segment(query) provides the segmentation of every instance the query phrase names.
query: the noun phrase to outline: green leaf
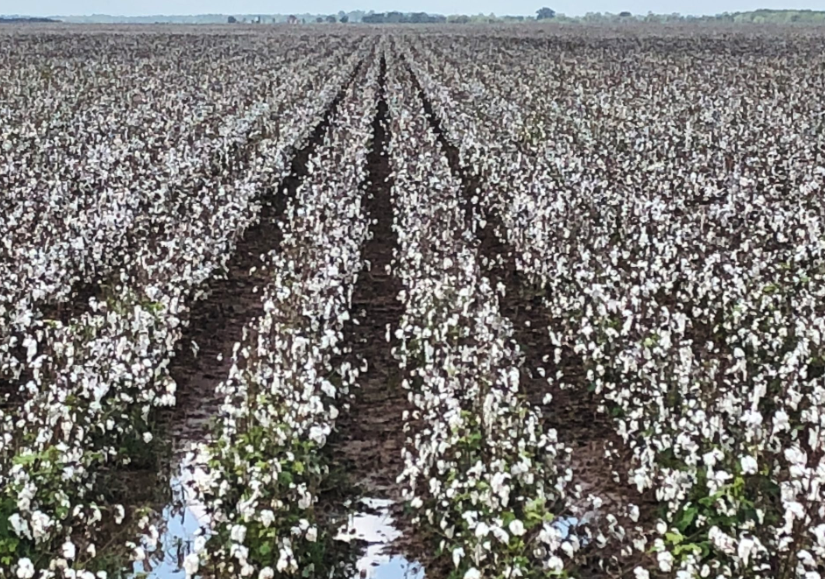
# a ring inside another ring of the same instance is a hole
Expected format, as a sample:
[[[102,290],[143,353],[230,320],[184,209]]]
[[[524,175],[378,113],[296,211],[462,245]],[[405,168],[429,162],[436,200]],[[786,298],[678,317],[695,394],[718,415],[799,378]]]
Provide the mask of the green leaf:
[[[676,525],[679,530],[683,532],[688,528],[695,519],[695,518],[699,510],[695,507],[691,507],[684,510],[681,517]]]
[[[511,511],[507,511],[502,514],[502,518],[503,526],[506,527],[514,520],[516,519],[516,518],[515,514]]]
[[[38,456],[37,454],[26,454],[24,455],[16,455],[13,459],[13,464],[18,465],[25,466],[29,465],[33,463],[37,460]]]
[[[698,554],[703,550],[699,545],[690,543],[690,544],[679,545],[675,546],[673,550],[673,554],[677,556],[681,555],[683,553],[689,553]]]
[[[671,532],[667,532],[665,535],[666,539],[673,545],[678,545],[685,539],[680,533],[676,532],[677,533]]]

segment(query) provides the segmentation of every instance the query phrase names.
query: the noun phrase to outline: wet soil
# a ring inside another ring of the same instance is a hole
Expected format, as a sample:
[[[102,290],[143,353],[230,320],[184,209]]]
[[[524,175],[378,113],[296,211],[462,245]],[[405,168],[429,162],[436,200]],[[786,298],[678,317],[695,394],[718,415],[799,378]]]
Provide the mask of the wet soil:
[[[351,308],[354,321],[345,327],[344,342],[351,347],[348,357],[352,364],[366,370],[358,377],[358,386],[350,402],[350,409],[337,420],[336,433],[327,444],[334,466],[347,474],[347,478],[354,486],[350,498],[365,497],[370,501],[393,501],[390,511],[402,536],[387,548],[388,552],[403,552],[417,555],[424,548],[412,540],[401,507],[401,487],[395,480],[405,467],[401,454],[405,439],[402,427],[402,412],[410,407],[406,392],[401,385],[403,374],[391,351],[396,342],[394,335],[404,311],[404,307],[398,296],[403,287],[399,279],[390,272],[397,235],[393,228],[392,176],[387,150],[390,137],[388,126],[388,107],[384,97],[386,62],[382,57],[378,109],[373,125],[373,145],[367,160],[368,175],[365,185],[365,210],[371,222],[370,235],[362,250],[367,266],[359,275],[353,293]],[[362,514],[366,512],[362,504],[359,508]]]

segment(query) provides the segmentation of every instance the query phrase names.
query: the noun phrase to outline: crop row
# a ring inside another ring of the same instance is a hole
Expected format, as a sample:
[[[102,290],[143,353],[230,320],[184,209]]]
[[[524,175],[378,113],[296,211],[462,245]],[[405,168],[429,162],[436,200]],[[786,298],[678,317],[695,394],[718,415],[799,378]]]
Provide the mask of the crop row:
[[[319,526],[316,505],[320,492],[329,484],[329,464],[323,448],[358,376],[358,369],[341,362],[343,327],[348,320],[354,284],[365,266],[360,252],[369,230],[363,208],[367,150],[372,143],[372,126],[378,95],[378,61],[373,58],[370,65],[359,75],[337,107],[323,141],[308,162],[308,174],[286,209],[280,250],[264,256],[262,265],[269,274],[261,296],[265,311],[246,328],[244,339],[236,345],[230,376],[218,388],[225,398],[214,439],[202,447],[196,460],[201,466],[194,490],[211,517],[208,539],[200,550],[189,556],[186,573],[192,574],[202,566],[222,576],[271,577],[275,574],[321,575],[330,564],[328,527]]]

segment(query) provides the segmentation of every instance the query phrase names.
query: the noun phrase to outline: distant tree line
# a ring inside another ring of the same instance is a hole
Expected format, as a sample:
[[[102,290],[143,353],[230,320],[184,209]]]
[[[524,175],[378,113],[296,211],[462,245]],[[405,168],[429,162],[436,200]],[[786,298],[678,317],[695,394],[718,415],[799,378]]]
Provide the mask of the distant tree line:
[[[418,24],[441,23],[447,22],[447,17],[442,15],[430,15],[424,12],[404,13],[394,11],[392,12],[367,14],[362,18],[362,22],[372,24]]]
[[[20,16],[0,18],[0,22],[37,22],[60,21],[78,23],[154,23],[207,24],[223,23],[248,24],[364,23],[375,24],[475,24],[531,22],[553,22],[561,24],[647,22],[748,23],[760,24],[787,23],[825,24],[825,11],[799,10],[757,10],[749,12],[726,13],[710,16],[687,16],[676,13],[670,14],[633,14],[627,10],[616,13],[589,13],[582,16],[572,17],[561,14],[548,7],[541,7],[533,16],[498,16],[494,13],[470,15],[461,14],[451,15],[430,14],[423,12],[406,13],[395,11],[378,13],[359,10],[346,12],[340,11],[336,14],[283,14],[233,15],[209,14],[189,16],[152,16],[130,17],[99,15],[72,17],[28,18]]]
[[[8,17],[0,16],[0,24],[19,23],[51,23],[60,22],[59,20],[55,20],[50,18],[30,17]]]

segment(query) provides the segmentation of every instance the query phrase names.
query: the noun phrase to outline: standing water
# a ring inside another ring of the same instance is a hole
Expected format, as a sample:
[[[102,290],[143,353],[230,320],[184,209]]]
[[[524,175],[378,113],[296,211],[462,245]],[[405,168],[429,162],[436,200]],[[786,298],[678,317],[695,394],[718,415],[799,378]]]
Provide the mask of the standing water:
[[[387,499],[363,498],[358,503],[356,513],[352,515],[336,536],[336,540],[347,542],[357,541],[366,543],[365,553],[356,561],[357,577],[375,579],[424,579],[424,569],[417,563],[411,562],[402,555],[392,554],[390,544],[400,538],[402,534],[395,526],[390,510],[395,503]]]

